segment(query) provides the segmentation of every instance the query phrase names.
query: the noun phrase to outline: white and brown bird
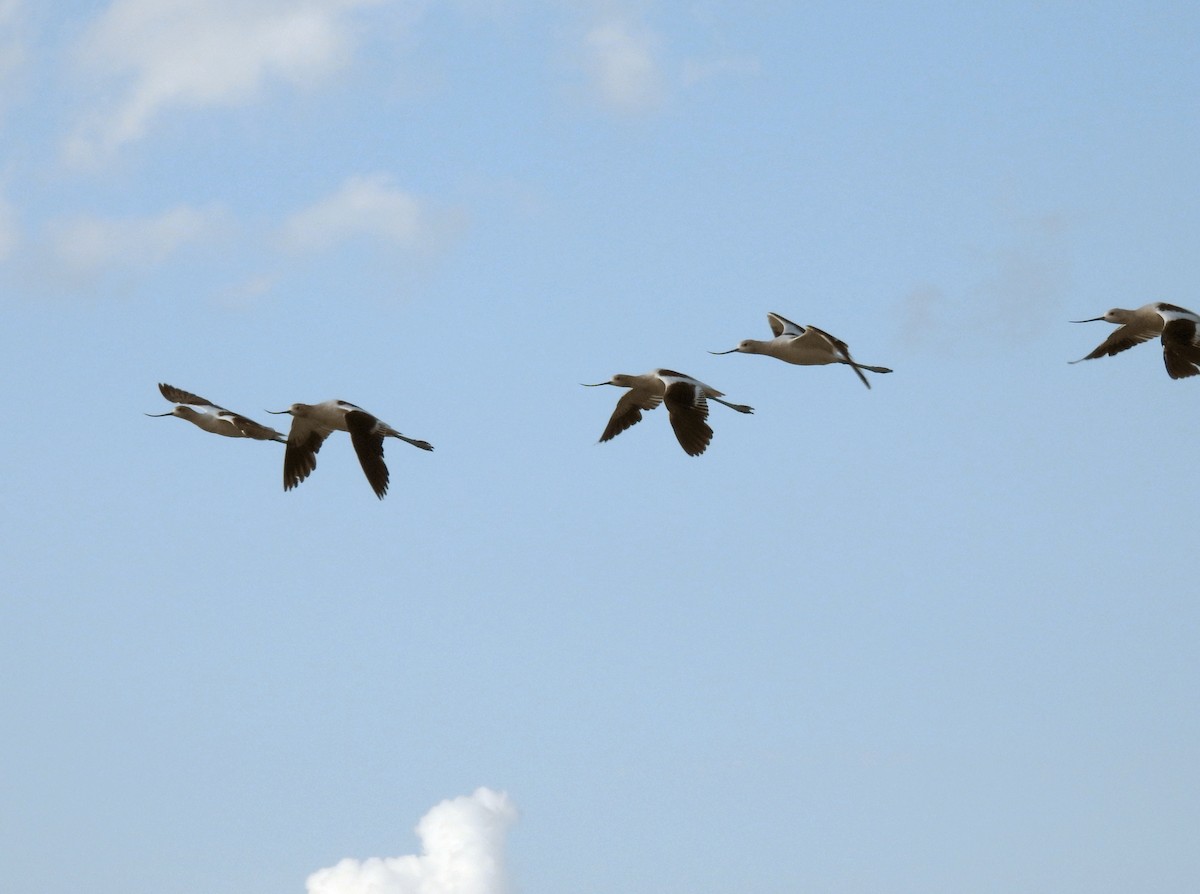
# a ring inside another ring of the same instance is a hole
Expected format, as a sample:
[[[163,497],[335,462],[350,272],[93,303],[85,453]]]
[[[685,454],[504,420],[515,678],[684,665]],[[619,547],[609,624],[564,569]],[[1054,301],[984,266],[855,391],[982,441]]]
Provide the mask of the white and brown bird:
[[[866,387],[872,387],[863,370],[878,373],[891,373],[890,368],[860,364],[852,358],[845,342],[814,326],[800,326],[773,312],[767,314],[774,337],[770,340],[745,339],[730,351],[710,352],[719,355],[733,353],[762,354],[796,365],[824,365],[837,363],[850,365]]]
[[[1119,326],[1101,344],[1084,357],[1071,363],[1114,355],[1157,337],[1161,338],[1165,365],[1170,376],[1175,379],[1189,377],[1200,373],[1196,367],[1198,352],[1196,341],[1196,324],[1200,319],[1194,312],[1165,302],[1154,302],[1132,310],[1113,308],[1100,317],[1071,322],[1079,323],[1105,321]]]
[[[203,430],[226,437],[276,441],[286,443],[286,439],[280,432],[256,422],[242,415],[221,407],[202,397],[161,382],[158,387],[164,398],[178,405],[169,413],[144,415],[155,417],[175,416],[187,420]]]
[[[606,442],[641,421],[643,411],[651,411],[663,403],[667,408],[671,425],[682,448],[689,456],[697,456],[705,452],[714,434],[707,423],[709,398],[741,413],[753,413],[753,407],[731,403],[722,399],[724,394],[690,376],[667,369],[658,369],[641,375],[616,374],[609,381],[585,386],[592,387],[611,385],[630,389],[619,401],[599,441]]]
[[[317,468],[316,455],[324,441],[334,431],[345,431],[349,433],[354,448],[367,479],[379,500],[385,496],[389,485],[389,472],[384,460],[384,437],[394,437],[426,451],[433,451],[433,446],[426,441],[409,438],[361,408],[342,400],[329,400],[316,404],[295,403],[285,411],[267,411],[278,414],[290,414],[293,418],[285,452],[283,478],[285,491],[291,490],[305,480]]]

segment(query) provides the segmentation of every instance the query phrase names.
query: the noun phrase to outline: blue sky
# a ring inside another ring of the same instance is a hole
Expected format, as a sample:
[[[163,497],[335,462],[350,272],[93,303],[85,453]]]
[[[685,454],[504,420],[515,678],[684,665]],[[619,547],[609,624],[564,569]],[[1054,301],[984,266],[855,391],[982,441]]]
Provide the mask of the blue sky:
[[[5,595],[0,601],[0,849],[13,891],[394,894],[822,892],[1177,892],[1200,884],[1196,596],[1191,465],[1200,424],[1200,382],[1167,378],[1156,343],[1071,367],[1110,331],[1067,322],[1162,299],[1196,309],[1200,120],[1200,11],[1192,4],[854,4],[333,0],[128,0],[47,4],[0,0],[0,296],[7,322],[0,396],[23,416],[2,441]],[[296,401],[353,400],[436,452],[387,443],[392,491],[376,501],[344,435],[330,438],[309,481],[284,493],[281,445],[215,438],[166,413],[155,383],[169,382],[259,419]],[[713,444],[700,459],[682,454],[661,409],[610,443],[596,445],[619,392],[578,385],[663,366],[686,371],[757,409],[751,417],[712,407]],[[848,369],[706,354],[768,335],[768,310],[845,338],[860,361],[895,368],[868,392]]]

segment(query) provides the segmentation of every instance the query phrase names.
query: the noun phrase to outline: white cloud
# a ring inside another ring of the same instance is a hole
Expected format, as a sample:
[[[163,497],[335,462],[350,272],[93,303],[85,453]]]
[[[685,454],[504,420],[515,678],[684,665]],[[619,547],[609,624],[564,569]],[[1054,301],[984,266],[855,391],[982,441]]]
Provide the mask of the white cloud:
[[[350,11],[381,0],[115,0],[87,32],[79,51],[84,68],[106,85],[109,79],[123,79],[125,86],[114,103],[101,105],[78,127],[66,146],[68,161],[86,164],[106,157],[125,144],[143,137],[154,116],[172,106],[236,105],[252,99],[271,79],[299,86],[314,82],[348,63],[353,45]]]
[[[480,787],[471,795],[444,801],[434,807],[421,819],[415,829],[423,847],[420,855],[358,860],[347,858],[332,867],[319,870],[308,877],[306,887],[308,894],[503,894],[508,888],[504,857],[506,831],[516,821],[516,810],[506,794]]]
[[[162,263],[184,246],[212,236],[222,228],[225,214],[218,208],[198,209],[182,204],[155,216],[134,218],[110,218],[82,215],[52,223],[48,228],[48,248],[52,259],[74,273],[86,274],[114,267],[148,268]]]
[[[358,237],[370,237],[398,247],[418,248],[437,238],[448,222],[443,215],[433,213],[414,196],[395,187],[390,177],[384,173],[349,177],[335,193],[288,218],[282,227],[282,242],[286,248],[297,251],[326,249],[346,240]]]
[[[665,93],[664,80],[657,57],[658,43],[656,36],[644,26],[624,18],[615,18],[594,26],[585,35],[583,41],[583,64],[596,96],[604,106],[618,112],[635,113],[650,110],[661,104]]]

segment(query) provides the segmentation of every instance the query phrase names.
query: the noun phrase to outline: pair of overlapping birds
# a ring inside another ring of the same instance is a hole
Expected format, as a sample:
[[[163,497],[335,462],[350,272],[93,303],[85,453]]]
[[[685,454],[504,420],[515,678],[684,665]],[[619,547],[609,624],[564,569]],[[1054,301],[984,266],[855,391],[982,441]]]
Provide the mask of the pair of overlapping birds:
[[[391,436],[428,452],[434,449],[428,442],[408,437],[361,408],[340,399],[314,404],[295,403],[285,410],[268,412],[293,416],[288,436],[199,396],[166,384],[158,385],[163,396],[178,405],[170,413],[145,415],[180,417],[209,432],[229,437],[276,441],[286,444],[283,473],[285,492],[297,486],[316,469],[316,455],[326,438],[334,431],[348,432],[364,473],[377,497],[385,497],[390,475],[384,460],[384,439]],[[706,451],[713,433],[707,422],[709,399],[744,414],[753,413],[752,407],[728,402],[723,393],[690,376],[669,369],[658,369],[639,375],[617,374],[607,381],[585,387],[612,385],[629,389],[620,399],[599,441],[606,442],[641,421],[643,412],[665,405],[678,442],[689,456],[698,456]],[[1134,310],[1112,309],[1100,317],[1073,322],[1107,321],[1120,327],[1082,360],[1111,356],[1158,336],[1161,340],[1165,366],[1173,380],[1200,374],[1200,315],[1170,304],[1157,301]],[[813,326],[800,326],[775,313],[767,314],[774,337],[769,340],[744,339],[733,349],[712,354],[763,354],[798,366],[840,364],[849,365],[867,388],[871,387],[864,372],[889,373],[889,368],[860,364],[852,358],[845,342]]]

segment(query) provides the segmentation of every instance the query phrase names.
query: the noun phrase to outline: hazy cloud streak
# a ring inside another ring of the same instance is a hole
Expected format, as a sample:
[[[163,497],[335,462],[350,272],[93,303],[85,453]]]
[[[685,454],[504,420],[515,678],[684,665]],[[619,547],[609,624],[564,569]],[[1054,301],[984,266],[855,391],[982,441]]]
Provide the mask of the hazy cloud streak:
[[[390,175],[377,174],[351,176],[331,195],[292,215],[282,225],[281,240],[284,247],[294,251],[324,250],[352,238],[367,237],[399,247],[415,249],[437,240],[447,226],[446,216],[432,212],[417,198],[394,186]]]
[[[660,105],[665,95],[664,79],[656,56],[658,40],[648,28],[623,18],[617,18],[596,25],[587,32],[583,41],[583,67],[600,102],[611,110],[627,113],[644,112]]]
[[[88,31],[78,52],[85,71],[104,82],[123,78],[127,83],[115,103],[103,104],[79,125],[66,146],[68,161],[87,164],[108,156],[123,145],[142,137],[156,115],[170,106],[233,105],[251,100],[269,79],[297,85],[311,83],[348,63],[353,42],[349,20],[349,11],[381,0],[115,0]]]
[[[153,217],[131,218],[110,218],[82,215],[52,223],[48,230],[50,255],[56,260],[75,272],[84,273],[120,266],[135,267],[151,267],[163,263],[185,245],[210,237],[221,229],[225,216],[224,212],[215,208],[199,209],[182,204]]]

